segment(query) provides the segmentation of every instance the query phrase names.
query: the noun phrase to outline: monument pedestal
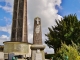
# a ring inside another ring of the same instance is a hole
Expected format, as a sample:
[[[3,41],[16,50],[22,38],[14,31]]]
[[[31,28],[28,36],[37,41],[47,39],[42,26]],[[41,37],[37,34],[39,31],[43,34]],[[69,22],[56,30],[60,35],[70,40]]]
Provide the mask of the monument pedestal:
[[[31,56],[31,60],[45,60],[45,55],[44,50],[45,46],[43,45],[39,45],[35,44],[31,46],[31,52],[32,52]]]
[[[20,55],[26,58],[27,56],[31,57],[31,51],[30,46],[32,45],[24,42],[4,42],[4,59],[8,59],[10,54],[10,57],[13,53],[15,55],[13,56]]]

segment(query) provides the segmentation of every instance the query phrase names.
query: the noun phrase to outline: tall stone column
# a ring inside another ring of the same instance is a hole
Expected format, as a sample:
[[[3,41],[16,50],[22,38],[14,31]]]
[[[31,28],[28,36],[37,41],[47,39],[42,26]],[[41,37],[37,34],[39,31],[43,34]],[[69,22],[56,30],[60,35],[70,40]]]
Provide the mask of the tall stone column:
[[[41,25],[41,19],[38,17],[37,16],[34,20],[34,26],[33,39],[33,45],[31,47],[31,52],[32,50],[31,55],[31,60],[45,60],[45,56],[44,51],[45,46],[43,45],[42,44],[42,38]]]
[[[34,20],[34,26],[33,39],[33,44],[42,44],[42,37],[41,24],[41,19],[38,17],[37,16]]]
[[[12,23],[11,37],[11,41],[4,42],[4,59],[10,60],[8,58],[9,55],[8,54],[14,53],[14,55],[20,55],[24,56],[30,52],[30,50],[29,49],[31,48],[29,48],[30,44],[28,44],[28,38],[27,25],[27,0],[14,0],[13,14]],[[23,58],[22,60],[24,60]],[[25,58],[26,58],[26,57],[25,56]]]
[[[27,0],[14,0],[13,14],[12,26],[11,37],[11,41],[16,42],[28,42],[28,37],[27,33],[28,35],[27,28]]]

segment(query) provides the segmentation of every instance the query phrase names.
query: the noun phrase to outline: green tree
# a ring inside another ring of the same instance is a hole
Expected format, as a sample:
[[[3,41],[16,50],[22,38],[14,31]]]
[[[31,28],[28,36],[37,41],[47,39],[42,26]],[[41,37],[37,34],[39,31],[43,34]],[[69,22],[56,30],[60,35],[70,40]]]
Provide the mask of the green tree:
[[[67,45],[72,44],[71,41],[75,42],[73,43],[78,43],[76,42],[80,43],[80,21],[78,20],[76,15],[74,14],[75,15],[70,14],[70,15],[63,17],[63,19],[59,20],[55,20],[57,25],[56,26],[52,26],[51,29],[49,26],[48,30],[49,28],[49,33],[45,34],[47,37],[46,41],[45,42],[49,47],[54,49],[55,51],[59,48],[61,47],[61,42],[65,42]]]

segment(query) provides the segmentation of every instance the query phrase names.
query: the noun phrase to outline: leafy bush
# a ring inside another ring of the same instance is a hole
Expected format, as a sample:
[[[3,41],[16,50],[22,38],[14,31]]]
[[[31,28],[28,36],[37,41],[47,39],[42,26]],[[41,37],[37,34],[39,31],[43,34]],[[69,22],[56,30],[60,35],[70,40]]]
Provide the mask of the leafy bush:
[[[55,55],[53,54],[46,54],[45,57],[47,59],[49,59]]]
[[[80,60],[79,51],[78,50],[78,46],[72,42],[72,45],[67,45],[64,43],[62,43],[61,47],[57,52],[55,55],[55,60]]]

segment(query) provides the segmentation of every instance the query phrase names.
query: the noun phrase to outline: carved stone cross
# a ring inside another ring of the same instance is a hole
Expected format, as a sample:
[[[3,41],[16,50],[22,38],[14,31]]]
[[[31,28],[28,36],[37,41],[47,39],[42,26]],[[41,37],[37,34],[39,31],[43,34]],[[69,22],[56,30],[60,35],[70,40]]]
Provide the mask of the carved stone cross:
[[[39,18],[36,19],[37,23],[38,25],[40,20],[39,19]]]

